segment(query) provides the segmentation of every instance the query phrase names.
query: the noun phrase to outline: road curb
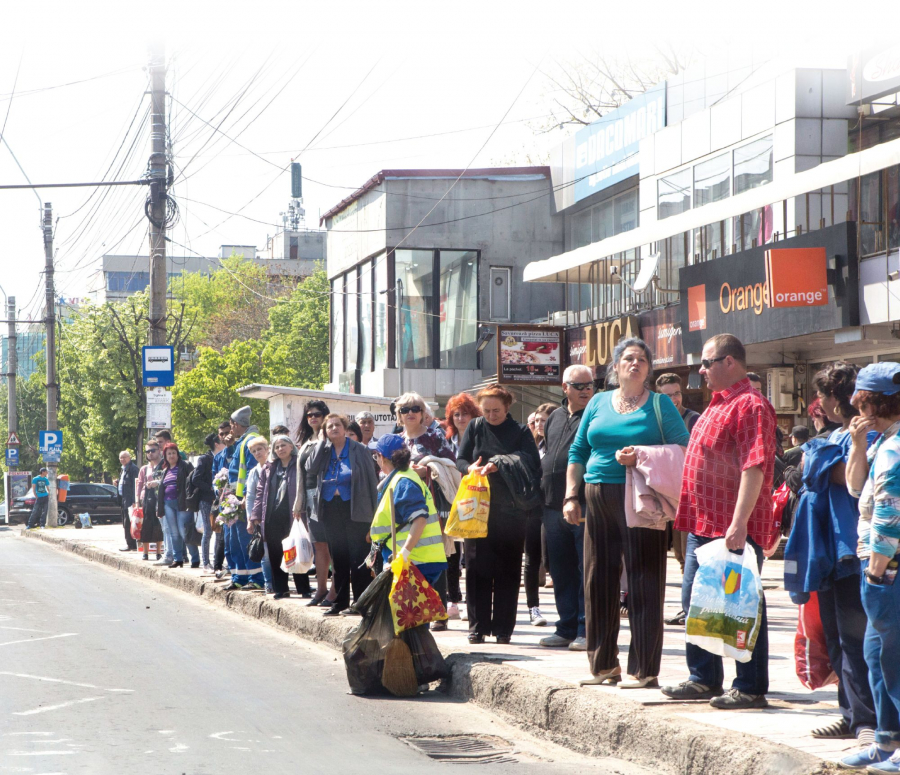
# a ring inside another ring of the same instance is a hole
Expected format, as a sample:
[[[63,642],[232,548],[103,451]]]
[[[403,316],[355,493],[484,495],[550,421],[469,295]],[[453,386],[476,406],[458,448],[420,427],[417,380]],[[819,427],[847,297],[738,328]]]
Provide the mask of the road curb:
[[[648,708],[633,701],[586,689],[502,664],[500,658],[461,652],[444,653],[453,672],[448,691],[456,699],[471,701],[551,741],[587,755],[625,759],[638,764],[685,775],[707,775],[712,772],[726,772],[730,775],[817,775],[839,771],[836,766],[807,753],[749,735],[729,731],[670,715],[658,707]],[[247,592],[224,592],[222,585],[146,565],[132,563],[112,553],[57,534],[22,530],[20,534],[126,573],[198,596],[302,638],[340,650],[343,640],[356,624],[357,619],[323,618],[320,612]]]

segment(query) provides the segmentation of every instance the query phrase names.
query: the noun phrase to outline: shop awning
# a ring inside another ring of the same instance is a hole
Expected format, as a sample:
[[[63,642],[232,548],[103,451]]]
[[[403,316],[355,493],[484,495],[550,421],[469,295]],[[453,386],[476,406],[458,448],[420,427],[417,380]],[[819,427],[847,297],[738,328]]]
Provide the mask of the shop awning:
[[[655,243],[691,230],[739,216],[784,200],[814,192],[900,163],[900,138],[827,162],[807,171],[783,175],[772,183],[638,228],[544,260],[530,263],[524,268],[524,280],[530,282],[567,282],[566,273],[613,255]]]

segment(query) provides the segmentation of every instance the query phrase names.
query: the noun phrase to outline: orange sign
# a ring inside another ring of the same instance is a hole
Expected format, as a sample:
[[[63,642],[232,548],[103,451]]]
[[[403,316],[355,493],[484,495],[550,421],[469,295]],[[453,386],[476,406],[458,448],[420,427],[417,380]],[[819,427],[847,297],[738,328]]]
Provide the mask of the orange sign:
[[[688,287],[688,301],[689,331],[693,332],[707,329],[706,291],[705,284]]]
[[[766,251],[766,271],[770,306],[774,308],[824,306],[828,305],[827,254],[825,248],[797,248],[793,249],[774,249]]]

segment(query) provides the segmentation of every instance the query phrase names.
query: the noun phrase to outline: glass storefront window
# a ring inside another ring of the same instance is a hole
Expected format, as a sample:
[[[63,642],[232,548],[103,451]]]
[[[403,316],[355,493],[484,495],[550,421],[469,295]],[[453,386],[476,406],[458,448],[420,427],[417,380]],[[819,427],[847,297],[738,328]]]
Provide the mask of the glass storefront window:
[[[338,383],[340,374],[344,371],[344,302],[345,298],[344,291],[344,277],[340,276],[332,281],[331,307],[332,313],[332,340],[333,344],[332,353],[332,382]]]
[[[730,218],[694,230],[694,250],[692,255],[699,256],[699,261],[702,262],[727,255],[732,247],[731,235],[732,227],[732,219]]]
[[[388,340],[388,293],[381,293],[388,290],[388,261],[387,256],[383,254],[375,259],[374,273],[375,277],[374,309],[375,313],[374,328],[374,365],[375,369],[387,368]]]
[[[358,322],[358,271],[354,269],[346,274],[345,303],[346,330],[345,353],[345,371],[355,370],[358,366],[359,331]]]
[[[440,308],[439,316],[440,368],[477,369],[477,355],[475,348],[478,336],[477,321],[478,295],[477,270],[477,254],[473,252],[441,250],[439,254],[440,278],[439,298]]]
[[[615,234],[626,232],[636,228],[638,222],[637,191],[633,191],[617,198],[614,201],[615,223]]]
[[[572,226],[572,243],[573,249],[585,246],[592,243],[591,234],[591,211],[587,210],[572,216],[571,220]]]
[[[658,219],[662,219],[685,212],[691,209],[692,169],[686,169],[658,180]]]
[[[432,323],[434,311],[433,306],[433,251],[400,249],[394,253],[396,279],[403,283],[403,298],[400,312],[401,326],[401,355],[405,367],[418,368],[433,368],[433,350]]]
[[[726,153],[694,166],[694,208],[700,207],[706,204],[722,200],[730,196],[731,180],[731,167],[729,155]]]
[[[359,355],[358,368],[365,373],[371,370],[373,322],[372,277],[372,262],[366,262],[360,267],[359,274],[359,308],[360,312],[359,323]]]
[[[733,150],[734,184],[735,195],[773,181],[773,140],[771,135]]]

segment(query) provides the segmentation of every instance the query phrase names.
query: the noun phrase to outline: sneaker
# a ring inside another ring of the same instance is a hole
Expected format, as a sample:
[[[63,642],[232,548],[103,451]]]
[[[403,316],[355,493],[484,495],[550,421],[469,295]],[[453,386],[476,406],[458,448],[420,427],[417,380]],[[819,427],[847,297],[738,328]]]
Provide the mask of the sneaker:
[[[232,582],[225,587],[221,588],[226,591],[239,591],[243,589],[243,585],[239,584],[235,582]]]
[[[561,636],[557,634],[554,634],[538,640],[541,647],[552,648],[566,648],[573,642],[572,640]]]
[[[461,609],[460,607],[459,615],[459,619],[462,621],[468,621],[468,614],[467,609],[464,605]]]
[[[460,611],[458,605],[455,603],[450,603],[447,609],[449,619],[460,620]]]
[[[866,773],[900,773],[900,750],[896,750],[888,760],[878,764],[871,765],[866,768]]]
[[[583,652],[587,651],[586,639],[584,636],[580,636],[570,643],[568,647],[569,651],[576,651]]]
[[[723,687],[710,687],[700,683],[689,680],[673,686],[667,686],[661,687],[661,693],[670,698],[678,700],[710,700],[723,694]]]
[[[812,730],[811,735],[816,738],[833,739],[856,739],[845,719],[842,718],[828,725]],[[871,742],[874,742],[874,735],[873,738]]]
[[[250,582],[243,588],[249,591],[260,591],[264,592],[265,590],[263,586],[254,582]]]
[[[202,567],[202,570],[203,574],[213,574],[213,569],[211,565],[207,564]]]
[[[868,747],[857,751],[845,757],[838,761],[838,767],[845,769],[853,769],[862,770],[888,761],[894,752],[879,748],[875,743]]]
[[[754,695],[742,692],[738,689],[732,688],[722,695],[718,697],[713,697],[710,701],[711,706],[718,709],[737,709],[760,708],[769,707],[764,694]]]
[[[215,571],[215,577],[216,579],[220,579],[224,576],[224,571],[225,570],[222,569]]]
[[[530,621],[533,626],[547,626],[547,620],[542,616],[539,607],[533,607],[529,609]]]
[[[173,560],[169,559],[163,559],[152,564],[155,566],[164,566],[168,567],[172,564]]]

